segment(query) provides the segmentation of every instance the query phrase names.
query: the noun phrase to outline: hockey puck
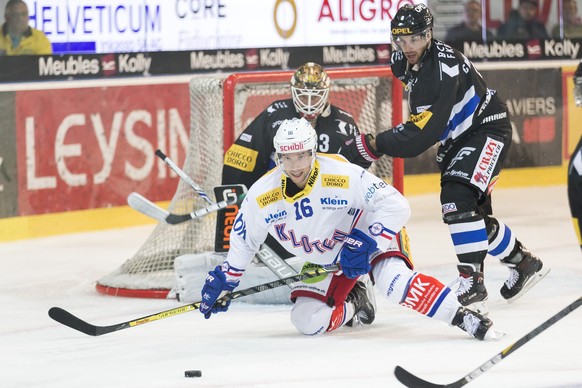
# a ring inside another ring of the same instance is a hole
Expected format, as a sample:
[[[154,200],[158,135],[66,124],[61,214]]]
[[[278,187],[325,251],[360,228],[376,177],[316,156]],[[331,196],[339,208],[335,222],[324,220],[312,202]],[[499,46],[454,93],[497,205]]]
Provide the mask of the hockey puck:
[[[185,377],[201,377],[202,375],[201,370],[186,370],[184,373]]]

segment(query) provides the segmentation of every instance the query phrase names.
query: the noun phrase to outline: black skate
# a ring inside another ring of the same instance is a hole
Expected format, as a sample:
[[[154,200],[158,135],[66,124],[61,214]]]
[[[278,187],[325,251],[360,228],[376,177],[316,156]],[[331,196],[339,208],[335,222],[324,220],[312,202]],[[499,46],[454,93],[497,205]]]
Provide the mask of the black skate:
[[[493,322],[488,318],[476,312],[464,307],[460,307],[452,321],[451,324],[460,328],[465,331],[473,337],[479,340],[491,340],[500,338],[503,334],[497,332],[492,328]]]
[[[483,272],[475,270],[475,266],[471,264],[458,264],[459,276],[449,287],[454,291],[460,304],[466,307],[469,307],[481,314],[487,315],[488,311],[484,302],[488,299],[488,294],[484,282],[484,277]]]
[[[375,311],[376,307],[374,291],[371,281],[367,275],[361,280],[357,281],[353,288],[347,296],[346,298],[346,302],[352,302],[354,306],[354,317],[345,324],[351,328],[356,323],[367,325],[371,324],[375,318]]]
[[[536,284],[546,275],[550,272],[550,268],[544,267],[542,261],[533,255],[518,242],[518,247],[519,251],[511,259],[501,261],[503,264],[509,267],[510,272],[509,277],[505,282],[500,291],[501,295],[509,302],[513,302],[525,294],[531,288]]]

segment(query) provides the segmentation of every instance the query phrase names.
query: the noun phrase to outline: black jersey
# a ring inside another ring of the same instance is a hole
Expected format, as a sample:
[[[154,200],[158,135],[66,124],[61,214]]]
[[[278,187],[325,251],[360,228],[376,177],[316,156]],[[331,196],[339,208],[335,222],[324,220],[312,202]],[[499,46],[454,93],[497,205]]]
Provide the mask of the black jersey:
[[[229,149],[225,156],[222,177],[222,184],[244,184],[249,187],[275,165],[272,156],[274,152],[273,140],[279,127],[283,120],[300,117],[295,108],[292,99],[275,101],[253,120]],[[333,105],[329,105],[316,122],[315,129],[318,136],[318,152],[327,153],[338,153],[343,155],[349,160],[365,168],[369,167],[370,163],[365,163],[360,160],[353,160],[345,146],[346,141],[354,138],[360,133],[352,115]]]
[[[422,60],[414,66],[410,66],[402,52],[396,50],[392,55],[392,70],[394,75],[404,83],[408,92],[410,116],[408,121],[378,135],[376,141],[378,151],[388,155],[398,157],[412,157],[420,154],[439,141],[443,146],[461,142],[482,128],[510,125],[506,107],[498,100],[495,90],[488,89],[482,77],[469,60],[460,52],[441,41],[433,39]]]

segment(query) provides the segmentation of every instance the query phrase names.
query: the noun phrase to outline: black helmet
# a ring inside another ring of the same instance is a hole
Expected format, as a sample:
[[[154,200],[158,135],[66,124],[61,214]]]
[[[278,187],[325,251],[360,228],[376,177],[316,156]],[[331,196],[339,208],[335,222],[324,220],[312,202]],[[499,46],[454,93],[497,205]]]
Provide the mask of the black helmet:
[[[391,23],[391,35],[413,35],[421,33],[428,29],[433,27],[433,17],[426,5],[422,4],[414,5],[406,4],[398,10]]]

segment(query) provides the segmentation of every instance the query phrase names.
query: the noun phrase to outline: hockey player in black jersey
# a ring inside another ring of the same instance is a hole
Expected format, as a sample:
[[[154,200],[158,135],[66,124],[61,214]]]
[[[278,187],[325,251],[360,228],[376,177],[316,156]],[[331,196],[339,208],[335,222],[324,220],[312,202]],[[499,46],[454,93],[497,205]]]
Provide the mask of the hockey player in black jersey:
[[[571,156],[568,167],[568,179],[567,184],[569,204],[570,210],[572,217],[575,232],[581,249],[582,249],[582,135]],[[576,107],[582,107],[582,62],[580,62],[574,75],[574,99]]]
[[[441,198],[443,220],[448,226],[458,260],[459,273],[457,295],[463,306],[485,301],[488,296],[484,283],[483,264],[487,254],[497,258],[509,268],[510,274],[501,289],[501,295],[510,302],[521,296],[550,270],[541,261],[527,250],[506,225],[492,216],[491,193],[511,144],[512,130],[507,110],[495,90],[489,89],[480,74],[463,54],[433,37],[433,17],[426,5],[407,5],[400,7],[391,23],[393,51],[391,65],[394,76],[403,82],[408,93],[410,117],[408,121],[379,134],[376,139],[361,137],[367,146],[363,148],[367,158],[376,158],[383,154],[395,157],[415,157],[438,142],[437,163],[441,172]]]

